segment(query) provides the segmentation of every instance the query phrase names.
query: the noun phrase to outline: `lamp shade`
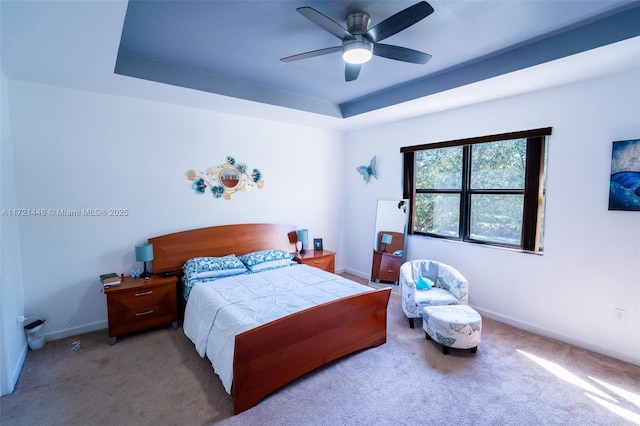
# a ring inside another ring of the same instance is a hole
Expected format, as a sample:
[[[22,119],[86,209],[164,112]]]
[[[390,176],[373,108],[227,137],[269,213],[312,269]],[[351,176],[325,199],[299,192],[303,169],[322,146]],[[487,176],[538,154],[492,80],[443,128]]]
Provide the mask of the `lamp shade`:
[[[372,57],[372,53],[373,47],[371,43],[356,40],[344,46],[343,51],[343,60],[348,63],[353,64],[362,64],[368,62]]]
[[[136,261],[140,262],[144,262],[153,260],[153,248],[152,244],[144,243],[146,244],[139,244],[135,246]]]
[[[308,240],[308,230],[306,229],[300,229],[296,231],[297,237],[297,241],[300,242],[307,242]]]
[[[390,244],[392,241],[392,235],[388,234],[383,234],[381,240],[382,243],[385,244]]]

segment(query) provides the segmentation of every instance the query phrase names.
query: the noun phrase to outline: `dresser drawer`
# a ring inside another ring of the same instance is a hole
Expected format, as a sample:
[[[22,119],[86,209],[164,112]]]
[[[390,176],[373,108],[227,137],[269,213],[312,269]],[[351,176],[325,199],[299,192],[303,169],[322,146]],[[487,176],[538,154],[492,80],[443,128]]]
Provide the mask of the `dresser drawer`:
[[[154,277],[144,280],[137,278],[124,277],[120,285],[111,287],[104,290],[107,297],[107,304],[109,331],[109,345],[115,344],[118,336],[171,323],[173,328],[177,328],[178,315],[177,304],[177,280],[176,276],[168,277]]]
[[[381,280],[390,281],[398,281],[399,277],[399,271],[401,264],[401,258],[397,256],[389,255],[383,255],[381,261],[380,271],[379,276]]]
[[[304,259],[303,263],[326,271],[333,272],[330,268],[330,267],[333,262],[333,257],[321,257],[323,258]]]
[[[110,316],[109,321],[109,336],[117,336],[135,331],[147,329],[155,326],[169,323],[176,320],[175,315],[175,308],[171,302],[141,307],[137,309],[119,312],[120,315]]]
[[[108,297],[109,308],[117,311],[122,310],[128,311],[129,310],[161,303],[163,302],[167,302],[173,299],[173,294],[175,291],[172,286],[159,286],[155,287],[147,288],[144,287],[124,292],[110,294]]]
[[[390,253],[385,253],[378,251],[374,251],[373,256],[371,280],[376,281],[382,281],[399,282],[399,275],[402,259],[400,256],[396,256]]]
[[[335,273],[335,252],[327,250],[314,250],[303,253],[296,253],[294,260],[299,263],[314,267],[328,272]]]

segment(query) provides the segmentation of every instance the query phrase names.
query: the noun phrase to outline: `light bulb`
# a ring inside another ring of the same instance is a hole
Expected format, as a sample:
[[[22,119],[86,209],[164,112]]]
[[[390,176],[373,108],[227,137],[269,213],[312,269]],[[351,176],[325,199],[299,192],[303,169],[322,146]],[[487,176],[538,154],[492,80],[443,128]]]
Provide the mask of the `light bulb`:
[[[372,44],[362,40],[356,40],[348,43],[344,44],[343,49],[343,58],[347,63],[354,64],[362,64],[368,62],[372,57],[372,52],[373,48]]]

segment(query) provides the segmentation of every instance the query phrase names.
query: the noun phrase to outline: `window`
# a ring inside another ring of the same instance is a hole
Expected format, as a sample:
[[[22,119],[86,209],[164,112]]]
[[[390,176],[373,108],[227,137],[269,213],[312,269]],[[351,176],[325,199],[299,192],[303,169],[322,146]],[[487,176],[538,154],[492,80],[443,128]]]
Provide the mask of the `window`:
[[[537,252],[542,251],[542,232],[544,201],[546,137],[551,134],[551,128],[534,130],[401,148],[404,158],[404,197],[411,199],[409,233],[460,240],[467,242],[502,246]]]

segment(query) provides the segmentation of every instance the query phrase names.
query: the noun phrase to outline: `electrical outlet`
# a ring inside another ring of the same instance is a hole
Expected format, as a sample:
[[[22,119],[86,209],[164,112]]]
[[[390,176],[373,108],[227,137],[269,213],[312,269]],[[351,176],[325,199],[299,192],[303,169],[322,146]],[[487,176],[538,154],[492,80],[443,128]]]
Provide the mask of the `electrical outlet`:
[[[624,322],[626,318],[626,311],[622,309],[618,308],[616,308],[615,311],[615,319],[619,321]]]

